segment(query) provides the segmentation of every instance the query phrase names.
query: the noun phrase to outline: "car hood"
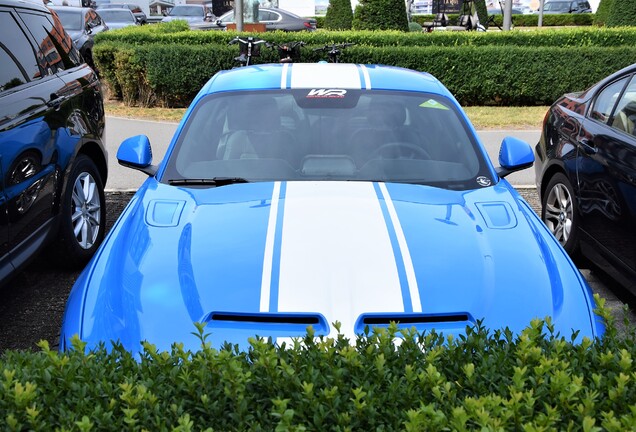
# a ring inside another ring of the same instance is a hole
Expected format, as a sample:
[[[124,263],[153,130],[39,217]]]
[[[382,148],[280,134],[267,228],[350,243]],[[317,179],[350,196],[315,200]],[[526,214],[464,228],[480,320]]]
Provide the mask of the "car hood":
[[[127,22],[118,22],[108,21],[107,25],[110,30],[119,29],[132,26],[136,26],[136,24],[135,23]]]
[[[121,340],[128,349],[139,350],[139,340],[147,340],[167,350],[173,341],[185,342],[187,347],[197,347],[193,322],[205,322],[213,345],[218,346],[225,340],[244,345],[250,335],[269,336],[279,340],[304,335],[308,324],[319,334],[334,336],[337,321],[343,334],[352,338],[368,325],[384,325],[400,319],[406,327],[458,334],[481,319],[491,329],[507,327],[518,333],[534,318],[552,317],[558,331],[569,337],[572,329],[581,330],[581,336],[595,336],[590,289],[583,278],[531,209],[507,182],[474,191],[450,191],[426,186],[361,182],[290,182],[254,183],[199,189],[168,186],[149,179],[137,193],[95,257],[76,283],[67,307],[63,339],[77,333],[91,345],[100,341]]]
[[[167,22],[175,20],[183,20],[188,22],[189,23],[203,23],[207,22],[201,17],[185,16],[167,16],[163,18],[162,17],[162,22]]]
[[[82,31],[78,30],[66,30],[68,34],[74,42],[75,41],[76,41],[82,37],[84,33]]]

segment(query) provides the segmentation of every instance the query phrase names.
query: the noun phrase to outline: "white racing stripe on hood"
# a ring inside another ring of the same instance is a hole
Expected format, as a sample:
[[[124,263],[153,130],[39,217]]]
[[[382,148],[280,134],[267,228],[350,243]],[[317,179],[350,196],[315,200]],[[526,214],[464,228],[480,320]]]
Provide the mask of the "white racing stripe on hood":
[[[419,294],[419,290],[411,257],[403,230],[398,217],[392,200],[390,196],[385,183],[379,183],[379,187],[386,204],[396,235],[405,269],[412,306],[413,312],[422,312],[422,307]]]
[[[271,287],[273,252],[274,248],[275,232],[278,214],[280,187],[281,186],[280,182],[275,182],[274,185],[270,207],[270,212],[266,237],[264,256],[264,260],[261,287],[260,312],[268,312],[269,310]]]
[[[342,324],[341,330],[347,337],[355,337],[353,330],[356,319],[363,313],[376,312],[404,312],[404,305],[397,267],[386,222],[373,184],[369,182],[289,182],[286,189],[280,258],[280,271],[278,291],[278,312],[316,312],[324,314],[330,325],[337,320]]]
[[[361,89],[362,86],[359,69],[355,64],[322,64],[293,64],[291,76],[291,88],[338,88]]]

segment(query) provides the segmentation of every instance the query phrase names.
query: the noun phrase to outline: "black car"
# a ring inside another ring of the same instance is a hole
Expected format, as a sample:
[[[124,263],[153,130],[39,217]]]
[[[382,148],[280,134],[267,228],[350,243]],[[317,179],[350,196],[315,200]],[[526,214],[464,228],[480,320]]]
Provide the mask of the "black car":
[[[147,24],[147,16],[141,8],[141,7],[135,4],[123,3],[107,3],[99,6],[99,9],[116,9],[123,8],[128,9],[132,12],[136,19],[139,24]]]
[[[56,12],[65,30],[70,36],[86,62],[95,69],[92,52],[94,44],[94,35],[98,34],[109,29],[100,16],[91,8],[63,6],[49,6],[50,9]]]
[[[536,148],[536,181],[542,204],[542,219],[572,257],[584,258],[608,273],[634,293],[636,287],[636,63],[611,75],[583,92],[564,95],[552,105],[545,118],[540,140]]]
[[[50,246],[50,257],[64,265],[80,267],[88,261],[103,239],[105,228],[105,201],[103,187],[107,179],[107,159],[103,139],[105,120],[100,83],[93,69],[84,62],[56,15],[40,3],[9,0],[0,0],[0,280],[0,284],[5,283],[10,275],[21,268],[45,246]]]
[[[264,24],[267,31],[281,30],[282,31],[312,31],[316,30],[316,20],[312,18],[303,18],[288,11],[276,8],[260,8],[258,12],[258,22]],[[217,20],[213,22],[191,25],[191,29],[210,30],[223,30],[230,24],[234,24],[234,11],[229,11],[223,15]]]

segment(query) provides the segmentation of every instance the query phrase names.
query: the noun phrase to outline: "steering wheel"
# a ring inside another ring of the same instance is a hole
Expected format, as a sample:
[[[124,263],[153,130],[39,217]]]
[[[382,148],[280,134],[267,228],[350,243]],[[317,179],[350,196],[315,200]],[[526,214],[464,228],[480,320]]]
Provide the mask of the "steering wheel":
[[[383,158],[388,159],[431,159],[430,154],[423,148],[415,144],[408,142],[391,142],[382,145],[371,152],[369,159]]]

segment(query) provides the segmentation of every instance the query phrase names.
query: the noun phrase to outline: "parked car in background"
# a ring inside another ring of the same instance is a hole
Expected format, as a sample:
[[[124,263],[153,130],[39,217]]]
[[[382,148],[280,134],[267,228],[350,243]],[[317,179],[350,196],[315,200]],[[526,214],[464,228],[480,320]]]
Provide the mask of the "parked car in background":
[[[123,3],[107,3],[100,6],[100,9],[116,9],[125,8],[130,9],[133,14],[137,20],[142,25],[147,23],[147,16],[141,8],[141,7],[135,4]]]
[[[84,59],[92,68],[96,70],[92,52],[94,44],[94,36],[109,29],[108,27],[96,11],[91,8],[84,8],[65,6],[50,6],[49,8],[57,14],[66,31],[72,39],[75,45]]]
[[[9,0],[0,0],[0,280],[0,284],[5,284],[9,276],[26,265],[35,255],[53,242],[51,257],[62,263],[81,268],[95,252],[103,238],[105,230],[105,203],[103,187],[107,179],[107,158],[103,140],[105,121],[100,83],[94,70],[86,64],[63,27],[57,15],[39,3]]]
[[[516,335],[537,318],[551,317],[555,333],[569,339],[575,329],[578,339],[602,337],[603,327],[595,316],[590,286],[530,206],[503,177],[533,164],[532,146],[511,136],[503,139],[497,168],[492,164],[473,127],[452,94],[432,75],[391,66],[324,63],[292,63],[243,67],[217,73],[194,98],[160,165],[152,165],[151,145],[146,135],[131,137],[120,144],[118,162],[148,175],[91,263],[78,278],[67,302],[59,349],[68,349],[72,335],[78,335],[91,348],[118,340],[125,349],[138,353],[143,339],[165,352],[177,341],[193,352],[202,347],[193,323],[204,323],[208,343],[218,349],[226,342],[247,350],[249,338],[257,335],[279,343],[305,335],[310,324],[316,337],[335,337],[339,332],[352,341],[368,327],[387,327],[394,321],[401,329],[433,330],[459,338],[480,319],[487,329],[507,328]]]
[[[121,8],[117,9],[113,8],[114,9],[97,9],[97,11],[105,22],[109,29],[119,29],[123,28],[137,25],[141,25],[139,21],[135,17],[130,9],[126,8]]]
[[[276,8],[260,8],[258,19],[259,23],[265,24],[267,31],[281,30],[284,31],[312,31],[316,30],[316,20],[312,18],[303,18],[290,12]],[[234,11],[229,11],[223,15],[216,21],[209,23],[202,23],[190,26],[194,29],[207,30],[223,30],[230,24],[234,24]]]
[[[544,14],[553,14],[576,13],[591,13],[592,11],[591,7],[588,1],[584,0],[551,0],[546,2],[545,2],[543,10]]]
[[[162,20],[162,22],[169,22],[175,20],[186,20],[191,27],[208,23],[213,20],[213,15],[209,13],[205,6],[196,4],[184,4],[180,5],[175,5]]]
[[[574,257],[580,256],[611,275],[636,295],[636,64],[609,76],[585,91],[564,95],[552,105],[545,118],[540,140],[536,148],[537,162],[535,166],[537,188],[542,202],[542,219],[567,251]]]

